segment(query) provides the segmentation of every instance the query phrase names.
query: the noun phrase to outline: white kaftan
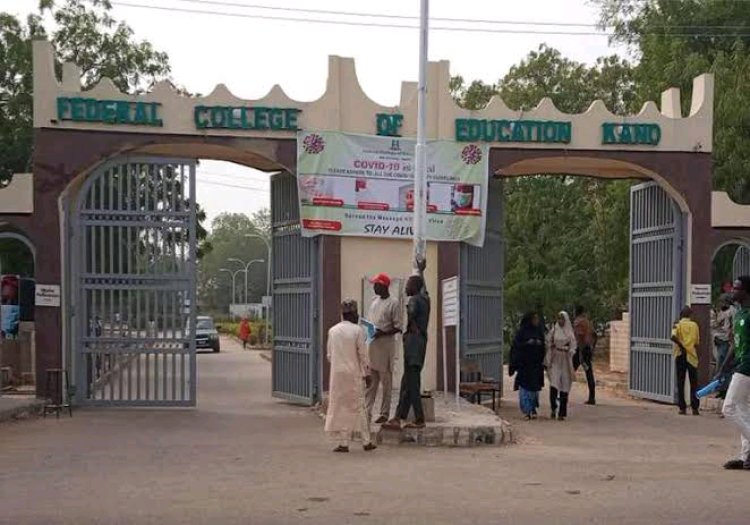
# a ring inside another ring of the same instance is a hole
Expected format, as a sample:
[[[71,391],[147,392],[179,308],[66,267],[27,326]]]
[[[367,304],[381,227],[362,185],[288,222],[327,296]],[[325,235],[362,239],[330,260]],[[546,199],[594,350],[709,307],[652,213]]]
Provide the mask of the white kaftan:
[[[361,431],[364,443],[370,443],[370,435],[365,408],[364,391],[364,377],[369,374],[369,358],[364,331],[359,325],[346,321],[342,321],[330,329],[328,336],[327,355],[330,365],[329,402],[326,415],[325,430],[344,442],[353,431]]]

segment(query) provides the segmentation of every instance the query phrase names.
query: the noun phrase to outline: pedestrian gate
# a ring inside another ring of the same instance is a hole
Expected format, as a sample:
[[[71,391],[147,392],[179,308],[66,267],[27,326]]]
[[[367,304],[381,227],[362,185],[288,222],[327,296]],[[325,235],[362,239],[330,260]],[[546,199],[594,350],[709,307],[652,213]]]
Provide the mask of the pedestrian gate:
[[[733,260],[732,270],[733,280],[737,280],[741,276],[750,275],[750,248],[743,244],[741,244],[736,251]]]
[[[462,243],[460,264],[461,272],[459,283],[461,289],[460,328],[462,357],[477,362],[483,377],[502,381],[503,353],[503,303],[504,243],[502,235],[503,223],[503,179],[490,178],[488,186],[488,200],[484,246],[480,248]]]
[[[671,330],[685,301],[684,286],[684,218],[680,209],[667,193],[653,181],[632,187],[631,192],[630,315],[630,392],[644,398],[671,403],[675,401],[676,387]]]
[[[153,158],[125,158],[103,164],[82,185],[71,219],[72,295],[73,362],[77,402],[81,404],[115,406],[193,406],[196,402],[196,375],[195,342],[190,333],[195,325],[196,245],[195,161]]]
[[[288,173],[280,173],[271,178],[271,208],[273,243],[273,280],[274,334],[272,366],[272,396],[310,405],[317,401],[320,393],[320,374],[318,324],[318,297],[319,261],[318,238],[301,237],[296,177]]]

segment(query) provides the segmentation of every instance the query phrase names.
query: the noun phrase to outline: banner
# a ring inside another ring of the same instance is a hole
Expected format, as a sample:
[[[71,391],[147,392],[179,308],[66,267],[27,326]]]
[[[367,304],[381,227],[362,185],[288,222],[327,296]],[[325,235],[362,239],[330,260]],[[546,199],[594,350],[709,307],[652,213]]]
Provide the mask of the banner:
[[[18,275],[1,275],[0,280],[0,339],[15,339],[18,335],[19,330],[20,314],[19,289],[20,281]]]
[[[297,140],[297,175],[302,236],[313,236],[321,234],[389,238],[412,238],[415,140],[396,137],[354,135],[335,132],[300,131]],[[476,246],[483,245],[486,214],[488,163],[488,146],[447,141],[432,141],[427,143],[427,239],[437,241],[463,241]]]

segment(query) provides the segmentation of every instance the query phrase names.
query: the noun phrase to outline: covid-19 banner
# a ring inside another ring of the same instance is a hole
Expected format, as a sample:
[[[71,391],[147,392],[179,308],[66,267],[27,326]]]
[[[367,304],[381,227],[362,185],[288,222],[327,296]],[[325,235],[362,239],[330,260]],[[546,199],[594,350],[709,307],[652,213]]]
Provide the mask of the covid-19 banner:
[[[314,236],[319,234],[392,238],[410,238],[413,234],[413,194],[416,140],[396,137],[354,135],[335,132],[303,131],[298,133],[297,144],[298,152],[297,175],[302,231],[303,236]],[[446,141],[432,141],[427,143],[427,239],[438,241],[463,241],[476,246],[483,245],[487,203],[488,149],[484,145]]]

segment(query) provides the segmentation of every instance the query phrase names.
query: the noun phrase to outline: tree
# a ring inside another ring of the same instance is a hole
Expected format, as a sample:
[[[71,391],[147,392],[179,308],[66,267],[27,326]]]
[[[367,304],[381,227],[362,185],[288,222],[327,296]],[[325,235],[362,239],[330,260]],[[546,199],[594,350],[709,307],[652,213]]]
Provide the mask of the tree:
[[[634,84],[631,64],[615,55],[599,58],[593,67],[567,59],[556,49],[541,44],[538,50],[529,53],[528,57],[512,67],[506,76],[498,82],[497,91],[508,106],[514,109],[531,110],[545,97],[550,97],[560,111],[571,113],[582,113],[597,99],[603,100],[608,109],[614,113],[630,113],[634,109]]]
[[[268,208],[264,208],[252,214],[251,220],[258,233],[270,242],[271,230],[271,218],[270,211]]]
[[[244,301],[244,276],[240,273],[237,278],[237,289],[233,292],[231,286],[231,277],[225,272],[220,272],[221,268],[240,270],[240,264],[228,260],[234,258],[248,262],[252,260],[264,260],[265,264],[255,264],[250,267],[248,278],[249,302],[260,302],[266,291],[267,249],[264,240],[246,236],[253,235],[268,239],[268,210],[263,210],[250,217],[244,214],[224,213],[213,219],[211,232],[207,240],[212,244],[213,250],[201,260],[199,267],[198,284],[198,294],[201,306],[205,312],[226,312],[233,297],[237,295],[239,301]]]
[[[506,326],[514,326],[523,312],[543,304],[548,315],[563,309],[571,309],[578,302],[585,304],[595,319],[608,320],[627,303],[629,246],[627,225],[629,221],[629,181],[604,182],[598,179],[570,177],[563,173],[505,180],[505,233],[506,249],[505,298]],[[475,81],[467,85],[461,77],[454,77],[451,82],[454,99],[461,105],[470,109],[482,109],[496,93],[512,109],[527,111],[536,107],[543,97],[549,96],[561,111],[572,113],[585,111],[594,100],[601,99],[615,114],[633,111],[636,103],[632,65],[616,56],[600,58],[592,67],[565,58],[555,49],[541,45],[494,84]]]
[[[727,191],[735,201],[745,204],[750,202],[750,92],[747,88],[750,83],[750,10],[747,2],[720,0],[686,0],[679,2],[664,0],[647,0],[636,2],[629,0],[596,0],[600,8],[601,24],[614,28],[616,41],[627,44],[632,54],[641,60],[635,70],[637,99],[641,101],[656,99],[664,89],[675,86],[683,91],[683,115],[688,113],[693,78],[701,73],[712,72],[716,78],[716,87],[714,112],[714,185],[716,189]]]
[[[84,87],[91,87],[105,77],[109,78],[124,93],[140,93],[160,80],[167,79],[170,71],[169,61],[167,53],[156,51],[148,41],[135,41],[133,30],[125,23],[116,21],[110,14],[111,6],[110,0],[68,0],[57,9],[53,0],[40,0],[40,8],[42,12],[49,11],[58,27],[52,34],[52,40],[59,62],[74,62],[81,68]]]
[[[34,39],[50,36],[56,52],[56,64],[60,67],[62,62],[73,61],[81,67],[84,89],[92,87],[104,76],[108,76],[121,91],[128,93],[141,92],[157,81],[168,77],[170,69],[166,53],[158,52],[146,41],[137,41],[128,25],[113,19],[109,13],[111,6],[109,0],[67,0],[58,6],[51,0],[40,0],[39,5],[40,14],[50,13],[55,25],[51,31],[47,31],[39,14],[30,15],[24,23],[8,13],[0,13],[0,137],[0,185],[7,185],[13,173],[30,171],[31,167],[32,137],[32,94],[33,82],[32,59],[32,43]]]
[[[31,42],[33,38],[46,35],[40,19],[37,15],[29,16],[25,24],[9,14],[0,12],[0,187],[7,185],[14,173],[27,172],[31,170],[31,155],[33,138],[32,109],[33,105],[32,96],[33,79]]]
[[[472,110],[477,110],[486,106],[493,96],[497,94],[497,86],[494,84],[486,84],[480,80],[473,81],[467,87],[463,78],[461,75],[450,78],[449,86],[454,99],[458,105],[464,108]]]
[[[23,277],[33,277],[34,273],[34,258],[30,249],[22,241],[12,238],[0,238],[0,274],[17,274]]]
[[[567,59],[557,50],[542,44],[517,65],[512,66],[508,73],[495,84],[489,84],[476,80],[467,86],[462,76],[453,77],[449,83],[454,99],[462,107],[474,110],[484,108],[494,95],[499,95],[511,109],[528,111],[534,108],[545,97],[549,97],[562,112],[576,113],[585,111],[594,100],[601,98],[612,113],[631,113],[635,108],[635,100],[633,72],[631,64],[615,55],[599,58],[593,67]]]
[[[81,68],[83,88],[89,89],[104,77],[109,77],[119,89],[126,93],[141,93],[159,80],[168,78],[170,67],[166,53],[156,51],[149,42],[136,40],[132,30],[127,24],[115,20],[110,14],[111,4],[108,0],[68,0],[56,3],[51,0],[39,0],[39,14],[30,15],[24,23],[7,13],[0,13],[0,137],[0,187],[8,184],[13,173],[30,171],[33,139],[32,98],[33,79],[32,62],[32,40],[50,35],[56,54],[56,64],[60,70],[62,62],[74,62]],[[210,243],[206,242],[207,232],[203,225],[206,213],[197,207],[198,224],[196,230],[199,258],[212,249]],[[139,176],[140,192],[145,192],[147,186],[161,187],[160,179],[148,182],[146,176]],[[41,14],[50,14],[55,23],[50,31],[45,30]],[[162,195],[162,199],[171,199],[172,195]]]

